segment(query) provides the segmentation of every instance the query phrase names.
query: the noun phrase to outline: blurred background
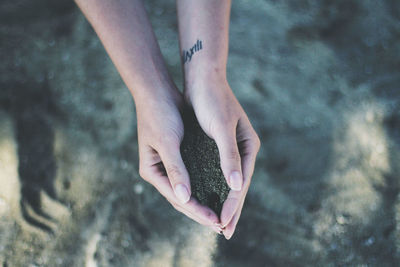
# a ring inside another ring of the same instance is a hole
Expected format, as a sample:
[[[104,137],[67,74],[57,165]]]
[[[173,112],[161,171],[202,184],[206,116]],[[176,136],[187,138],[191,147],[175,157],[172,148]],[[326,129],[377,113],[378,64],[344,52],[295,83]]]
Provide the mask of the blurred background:
[[[3,0],[0,5],[0,262],[2,266],[331,266],[339,265],[398,266],[400,253],[400,165],[400,2],[396,0],[283,0],[235,0],[232,7],[230,31],[229,82],[261,138],[262,144],[249,194],[235,236],[229,241],[192,222],[176,211],[150,186],[139,178],[135,111],[133,101],[93,30],[71,0]],[[174,1],[146,0],[146,5],[168,67],[178,86],[182,88],[175,5]]]

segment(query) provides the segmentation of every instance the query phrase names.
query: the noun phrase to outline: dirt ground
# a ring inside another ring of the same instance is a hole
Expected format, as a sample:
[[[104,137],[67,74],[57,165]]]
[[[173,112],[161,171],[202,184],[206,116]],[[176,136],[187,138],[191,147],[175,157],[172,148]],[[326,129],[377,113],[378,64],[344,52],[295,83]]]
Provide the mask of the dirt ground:
[[[399,266],[400,258],[400,73],[400,2],[396,0],[282,0],[233,0],[231,18],[228,78],[235,93],[247,112],[262,142],[252,184],[236,234],[229,241],[194,223],[173,209],[152,187],[141,180],[138,174],[136,121],[133,101],[95,34],[71,0],[5,0],[0,3],[0,248],[0,263],[3,267],[18,266],[362,266]],[[170,72],[180,88],[182,84],[178,45],[175,1],[145,1]]]

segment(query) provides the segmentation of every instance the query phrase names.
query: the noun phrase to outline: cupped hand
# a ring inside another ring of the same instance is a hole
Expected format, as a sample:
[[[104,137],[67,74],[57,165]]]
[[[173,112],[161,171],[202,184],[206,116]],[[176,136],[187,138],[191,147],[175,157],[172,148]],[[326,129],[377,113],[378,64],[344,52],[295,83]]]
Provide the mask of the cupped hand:
[[[207,135],[215,140],[220,154],[221,167],[227,182],[231,189],[221,211],[221,224],[224,234],[227,239],[231,238],[236,228],[249,187],[254,169],[257,154],[260,147],[260,141],[247,116],[243,109],[234,95],[228,83],[225,78],[208,78],[192,84],[190,86],[186,85],[185,92],[185,99],[192,105],[200,125]]]
[[[147,97],[142,101],[136,100],[138,131],[139,157],[140,162],[139,167],[139,172],[142,178],[154,186],[172,205],[176,209],[202,225],[210,226],[216,233],[222,230],[217,226],[220,222],[218,217],[211,209],[200,204],[191,195],[191,190],[189,176],[180,154],[180,144],[183,138],[184,130],[183,124],[180,112],[180,108],[183,103],[182,96],[176,88],[165,90],[169,94],[159,95],[155,98],[151,97]]]

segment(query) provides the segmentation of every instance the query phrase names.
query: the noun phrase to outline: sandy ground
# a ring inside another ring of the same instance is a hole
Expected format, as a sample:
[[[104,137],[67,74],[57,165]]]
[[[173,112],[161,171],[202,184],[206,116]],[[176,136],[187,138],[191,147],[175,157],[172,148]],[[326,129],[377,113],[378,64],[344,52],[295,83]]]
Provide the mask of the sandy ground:
[[[251,189],[235,236],[228,242],[179,214],[150,186],[142,181],[138,175],[137,138],[134,106],[128,92],[94,33],[75,5],[68,0],[7,0],[0,3],[1,64],[0,72],[0,263],[3,267],[16,266],[318,266],[354,265],[371,266],[399,266],[400,253],[399,145],[400,141],[400,2],[396,0],[377,1],[367,0],[283,0],[233,0],[230,37],[229,81],[238,98],[243,105],[261,138],[262,144]],[[170,71],[178,85],[182,84],[176,28],[175,7],[173,1],[146,1],[153,24]]]

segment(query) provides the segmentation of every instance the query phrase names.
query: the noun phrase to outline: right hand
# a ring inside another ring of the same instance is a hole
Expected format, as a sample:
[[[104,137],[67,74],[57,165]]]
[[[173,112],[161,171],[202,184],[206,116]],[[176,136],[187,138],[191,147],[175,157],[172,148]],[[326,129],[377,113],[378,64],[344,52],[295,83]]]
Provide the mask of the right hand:
[[[188,102],[192,105],[200,125],[206,134],[215,140],[217,146],[220,154],[221,169],[224,174],[227,183],[231,189],[223,205],[221,213],[221,225],[223,229],[223,233],[227,239],[231,238],[235,230],[240,217],[245,200],[251,181],[257,156],[260,146],[260,141],[245,112],[233,93],[225,77],[210,75],[205,78],[202,78],[192,82],[186,87],[185,96]]]
[[[171,89],[167,88],[165,96],[157,96],[157,99],[149,97],[140,101],[136,100],[137,120],[139,152],[139,171],[140,175],[143,179],[151,184],[165,197],[175,209],[183,213],[198,223],[211,227],[216,232],[220,232],[221,229],[217,226],[220,222],[218,216],[209,208],[200,204],[195,198],[191,197],[191,190],[189,176],[180,154],[180,145],[183,138],[184,130],[181,114],[179,110],[183,103],[183,98],[179,91],[175,88]]]

